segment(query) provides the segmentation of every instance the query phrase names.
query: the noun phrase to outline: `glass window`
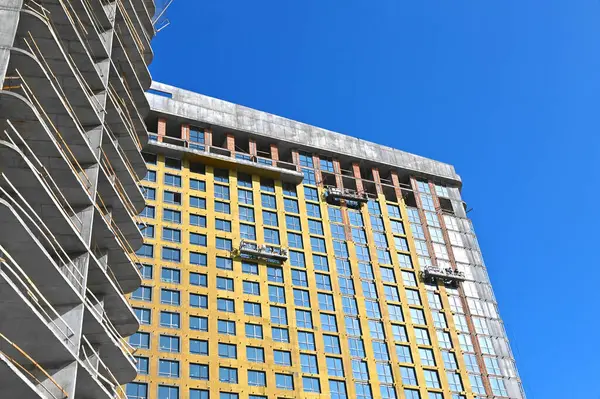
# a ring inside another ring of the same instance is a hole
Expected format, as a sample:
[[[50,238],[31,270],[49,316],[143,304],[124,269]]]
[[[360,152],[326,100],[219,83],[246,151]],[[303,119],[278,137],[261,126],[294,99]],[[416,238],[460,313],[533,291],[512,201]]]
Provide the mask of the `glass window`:
[[[179,378],[179,362],[177,361],[163,359],[159,359],[159,376],[163,377],[174,378]]]
[[[189,236],[189,240],[190,244],[194,245],[203,246],[205,247],[207,244],[207,239],[206,235],[203,234],[193,233],[190,232]]]
[[[179,399],[179,388],[177,387],[163,385],[159,385],[158,388],[158,399]]]
[[[189,340],[190,349],[190,353],[193,354],[202,355],[207,356],[209,352],[208,347],[208,341],[204,340],[192,339]]]
[[[246,356],[248,361],[253,362],[260,363],[264,363],[265,360],[264,349],[260,347],[247,346],[246,349]]]
[[[401,369],[402,383],[405,385],[417,385],[417,380],[414,368],[401,366],[400,369]]]
[[[235,321],[225,320],[218,320],[218,332],[219,334],[230,335],[236,335],[236,328]]]
[[[207,287],[207,275],[198,273],[190,272],[190,284],[194,286],[198,286]]]
[[[230,206],[228,203],[217,201],[215,201],[214,204],[215,208],[215,212],[223,213],[226,214],[230,214]]]
[[[303,387],[303,391],[305,392],[320,393],[321,391],[319,379],[314,377],[304,377],[303,375],[302,379]]]
[[[159,337],[159,347],[160,351],[166,352],[177,353],[180,351],[180,338],[176,336],[162,335],[162,333]]]
[[[293,378],[292,375],[277,373],[275,373],[276,383],[276,387],[279,389],[290,390],[294,390]]]
[[[316,350],[314,338],[314,334],[310,332],[300,331],[298,331],[298,336],[299,348],[302,350],[310,350],[312,351]]]
[[[246,337],[248,338],[263,339],[263,330],[261,325],[246,323],[245,325],[245,329]]]
[[[291,366],[292,363],[291,358],[291,352],[287,351],[277,350],[273,350],[274,356],[274,360],[275,364],[280,365],[287,366]]]
[[[302,353],[300,354],[301,368],[302,372],[305,373],[318,374],[318,364],[316,355]]]
[[[219,343],[218,346],[218,351],[219,357],[223,358],[236,359],[237,357],[237,347],[235,344]]]
[[[262,387],[266,386],[266,374],[264,371],[248,370],[248,385],[251,386],[262,386]]]
[[[342,359],[334,357],[328,357],[330,356],[326,357],[326,361],[327,369],[329,376],[342,377],[344,377],[344,371],[342,363]]]
[[[189,295],[190,307],[195,308],[200,308],[207,309],[208,307],[208,299],[207,295],[205,295],[190,293]]]
[[[256,221],[255,220],[254,215],[254,211],[252,208],[241,206],[239,206],[239,212],[240,212],[239,216],[241,221],[252,222]]]
[[[339,340],[337,336],[327,335],[323,335],[323,337],[325,353],[337,354],[341,354],[341,352]]]
[[[276,209],[276,201],[275,196],[268,194],[263,194],[265,193],[261,194],[261,205],[266,208]]]
[[[274,341],[277,342],[289,343],[289,333],[287,329],[287,328],[272,327],[272,336]]]

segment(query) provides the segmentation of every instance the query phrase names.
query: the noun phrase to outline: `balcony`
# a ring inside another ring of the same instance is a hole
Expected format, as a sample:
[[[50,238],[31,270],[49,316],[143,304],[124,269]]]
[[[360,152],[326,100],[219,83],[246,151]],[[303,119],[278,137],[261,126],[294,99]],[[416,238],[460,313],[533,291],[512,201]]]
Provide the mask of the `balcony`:
[[[354,202],[360,205],[369,201],[368,197],[366,193],[346,188],[340,188],[329,186],[326,189],[325,194],[327,201],[331,203],[338,204],[342,200]]]
[[[446,285],[455,286],[461,281],[466,280],[465,275],[463,272],[449,268],[440,268],[436,266],[426,266],[422,268],[421,273],[422,276],[425,281],[434,282],[441,282]]]
[[[263,176],[297,184],[301,183],[304,177],[295,164],[250,155],[246,153],[231,151],[225,148],[207,145],[174,137],[166,136],[159,137],[156,133],[148,133],[149,137],[148,143],[148,147],[158,147],[157,151],[171,157],[178,158],[182,152],[199,157],[203,163],[219,167],[231,167],[239,170],[243,172],[259,174]]]
[[[234,249],[234,255],[236,255],[246,259],[263,260],[269,263],[275,263],[280,264],[284,262],[288,259],[288,249],[265,245],[260,245],[242,240],[238,249]]]

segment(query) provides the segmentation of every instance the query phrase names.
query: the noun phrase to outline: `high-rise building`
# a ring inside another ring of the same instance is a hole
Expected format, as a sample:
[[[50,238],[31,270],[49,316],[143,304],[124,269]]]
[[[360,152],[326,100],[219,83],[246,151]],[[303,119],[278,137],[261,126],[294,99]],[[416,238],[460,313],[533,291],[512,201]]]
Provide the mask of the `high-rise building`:
[[[138,183],[148,172],[140,151],[148,140],[144,117],[149,109],[145,93],[151,81],[147,66],[152,58],[150,43],[154,33],[151,17],[156,9],[152,0],[0,0],[0,226],[0,398],[91,399],[125,397],[122,385],[136,378],[136,365],[131,348],[123,338],[137,331],[139,324],[125,296],[141,285],[135,252],[143,242],[137,215],[146,205]]]
[[[149,171],[142,185],[148,204],[142,215],[145,224],[145,243],[138,253],[144,284],[130,298],[142,326],[129,343],[137,348],[138,379],[126,387],[130,399],[270,399],[291,398],[424,399],[525,398],[470,219],[460,193],[461,180],[450,165],[155,82],[148,96],[152,112],[147,120],[151,139],[143,151]]]

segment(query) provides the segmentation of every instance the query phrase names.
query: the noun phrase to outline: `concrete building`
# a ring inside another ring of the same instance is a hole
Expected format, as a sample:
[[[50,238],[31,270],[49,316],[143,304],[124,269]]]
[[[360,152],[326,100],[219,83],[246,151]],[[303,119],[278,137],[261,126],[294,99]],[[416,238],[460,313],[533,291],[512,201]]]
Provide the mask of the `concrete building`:
[[[154,34],[151,17],[155,11],[153,0],[0,0],[0,226],[0,398],[87,399],[125,397],[122,385],[136,378],[136,366],[132,351],[124,338],[137,331],[139,324],[125,296],[139,287],[141,281],[135,251],[143,242],[137,219],[146,202],[137,182],[148,172],[139,150],[148,142],[144,118],[149,109],[145,93],[151,81],[147,66],[153,57],[150,42]]]
[[[129,342],[135,346],[139,377],[126,387],[129,399],[269,399],[290,398],[425,399],[524,398],[519,377],[465,204],[460,197],[461,179],[450,165],[155,82],[148,96],[152,114],[147,119],[151,139],[143,150],[149,171],[142,185],[148,204],[143,213],[145,242],[139,252],[143,284],[130,298],[142,326]]]

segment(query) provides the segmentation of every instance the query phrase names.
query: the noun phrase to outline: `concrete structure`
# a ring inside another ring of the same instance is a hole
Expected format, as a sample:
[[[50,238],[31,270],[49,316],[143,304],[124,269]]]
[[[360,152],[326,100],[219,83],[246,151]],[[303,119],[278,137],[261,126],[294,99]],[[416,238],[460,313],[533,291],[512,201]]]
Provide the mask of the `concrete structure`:
[[[152,58],[150,43],[154,33],[151,17],[155,12],[153,0],[0,0],[0,245],[0,398],[109,398],[126,396],[121,386],[136,377],[136,365],[129,346],[123,338],[137,331],[139,324],[125,297],[142,283],[134,251],[143,243],[137,216],[146,203],[137,183],[148,171],[139,150],[147,143],[147,133],[143,118],[149,109],[144,93],[152,82],[147,67]]]
[[[424,399],[525,398],[475,236],[460,194],[461,181],[453,166],[155,82],[148,97],[152,112],[147,120],[151,137],[144,151],[149,170],[142,187],[149,205],[141,215],[146,222],[145,243],[139,252],[144,283],[130,298],[142,326],[129,343],[137,348],[139,377],[126,388],[130,399],[154,398],[165,399],[393,398]]]

